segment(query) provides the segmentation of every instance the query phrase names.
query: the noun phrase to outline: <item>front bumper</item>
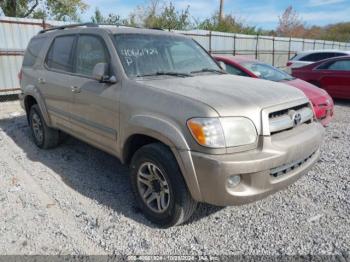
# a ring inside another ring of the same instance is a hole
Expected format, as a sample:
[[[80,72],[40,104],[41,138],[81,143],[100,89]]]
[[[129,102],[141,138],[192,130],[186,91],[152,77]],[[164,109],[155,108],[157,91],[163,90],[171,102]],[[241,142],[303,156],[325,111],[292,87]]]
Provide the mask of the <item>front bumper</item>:
[[[197,178],[203,202],[221,206],[244,204],[261,199],[291,184],[310,169],[317,160],[319,156],[319,147],[321,143],[323,134],[323,127],[318,123],[314,123],[302,125],[292,130],[283,132],[272,136],[261,137],[259,146],[256,150],[232,154],[218,155],[211,155],[195,152],[191,152],[192,161]],[[237,187],[230,188],[228,184],[228,177],[239,174],[241,181]],[[276,171],[280,172],[276,177]]]

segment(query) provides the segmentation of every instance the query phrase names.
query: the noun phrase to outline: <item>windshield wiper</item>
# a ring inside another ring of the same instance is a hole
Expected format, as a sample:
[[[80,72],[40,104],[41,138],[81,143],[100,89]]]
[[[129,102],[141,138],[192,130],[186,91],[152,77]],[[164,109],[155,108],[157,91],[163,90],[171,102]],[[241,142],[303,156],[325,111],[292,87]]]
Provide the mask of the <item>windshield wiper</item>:
[[[190,72],[193,73],[191,74],[206,72],[211,72],[223,74],[227,74],[225,71],[216,69],[207,68],[203,68],[203,69]]]
[[[167,75],[171,76],[186,77],[190,77],[193,75],[186,73],[179,72],[175,72],[169,71],[170,72],[163,71],[159,71],[157,72],[146,74],[137,75],[137,77],[141,77],[156,76]]]

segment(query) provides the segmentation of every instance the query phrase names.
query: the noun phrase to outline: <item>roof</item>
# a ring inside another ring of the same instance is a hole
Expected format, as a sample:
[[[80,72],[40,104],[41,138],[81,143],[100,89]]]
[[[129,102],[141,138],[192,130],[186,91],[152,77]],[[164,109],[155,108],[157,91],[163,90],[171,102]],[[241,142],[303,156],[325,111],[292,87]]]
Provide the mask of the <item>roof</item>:
[[[330,53],[337,52],[346,53],[350,55],[350,51],[348,50],[332,49],[325,49],[323,50],[306,50],[298,52],[298,54],[303,54],[320,53],[327,53],[332,52]]]

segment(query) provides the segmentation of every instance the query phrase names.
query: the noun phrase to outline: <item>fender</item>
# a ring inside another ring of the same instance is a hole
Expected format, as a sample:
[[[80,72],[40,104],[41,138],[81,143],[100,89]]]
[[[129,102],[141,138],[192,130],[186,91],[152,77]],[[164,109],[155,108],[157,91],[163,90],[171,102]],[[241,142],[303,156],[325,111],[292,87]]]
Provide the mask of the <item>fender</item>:
[[[129,137],[137,134],[149,136],[160,141],[169,147],[176,159],[178,163],[188,188],[193,198],[198,201],[202,201],[202,198],[199,185],[193,164],[188,144],[182,132],[172,120],[167,120],[158,116],[152,115],[135,115],[130,119],[125,133],[128,136],[123,137],[121,145],[123,146]]]
[[[27,96],[31,96],[36,100],[46,123],[49,127],[52,127],[51,122],[51,120],[47,110],[47,107],[44,99],[40,91],[36,86],[32,85],[28,85],[22,89],[22,95],[24,109],[25,109],[25,105],[24,102]]]

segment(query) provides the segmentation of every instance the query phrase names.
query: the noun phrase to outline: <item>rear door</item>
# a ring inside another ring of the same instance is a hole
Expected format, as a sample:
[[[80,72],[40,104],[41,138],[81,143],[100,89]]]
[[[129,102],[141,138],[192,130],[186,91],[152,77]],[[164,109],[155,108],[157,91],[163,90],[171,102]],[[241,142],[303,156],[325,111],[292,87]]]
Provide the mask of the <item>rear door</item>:
[[[76,49],[74,57],[74,75],[72,83],[74,102],[72,109],[72,126],[74,133],[84,140],[112,153],[116,151],[116,143],[119,118],[119,109],[118,100],[121,83],[112,84],[99,82],[93,78],[93,69],[97,63],[106,63],[110,65],[109,71],[109,76],[116,75],[111,65],[110,54],[106,42],[110,39],[102,34],[80,34],[77,40]]]
[[[332,97],[341,98],[350,98],[350,59],[341,59],[343,60],[338,60],[328,64],[325,68],[320,70],[321,76],[320,83],[328,92]]]
[[[70,131],[70,121],[72,109],[73,97],[71,86],[73,66],[73,52],[77,36],[74,34],[69,35],[63,35],[55,37],[52,42],[46,56],[43,69],[39,73],[38,81],[50,115],[52,123],[59,128]]]

